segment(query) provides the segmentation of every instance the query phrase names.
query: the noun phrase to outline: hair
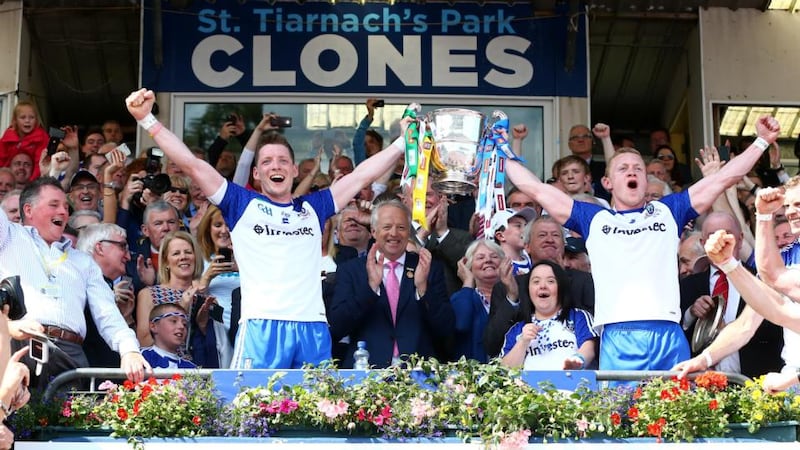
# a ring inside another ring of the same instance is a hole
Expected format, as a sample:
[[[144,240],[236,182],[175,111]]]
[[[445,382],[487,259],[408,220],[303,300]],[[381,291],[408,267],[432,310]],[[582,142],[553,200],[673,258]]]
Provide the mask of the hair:
[[[203,258],[210,261],[211,255],[216,253],[217,249],[211,236],[212,226],[216,216],[218,216],[224,221],[221,211],[218,207],[210,203],[198,227],[196,236],[198,247],[200,248]]]
[[[106,159],[105,155],[98,153],[89,153],[85,155],[84,154],[81,160],[81,166],[85,168],[81,170],[86,170],[89,166],[91,163],[91,159],[94,157],[98,157],[104,159],[102,160],[106,160]],[[105,145],[103,146],[107,145],[109,144],[103,144]]]
[[[0,206],[4,205],[7,199],[16,195],[17,196],[21,195],[22,191],[21,189],[12,189],[11,191],[7,192],[3,198],[0,202]]]
[[[582,158],[578,156],[574,155],[568,155],[554,162],[554,171],[557,176],[559,176],[562,169],[571,164],[577,164],[583,169],[584,173],[590,175],[591,173],[591,169],[588,163]]]
[[[184,314],[188,314],[186,310],[178,303],[163,303],[155,305],[151,310],[147,321],[152,321],[156,317],[163,314],[169,310],[177,310]]]
[[[198,278],[203,274],[203,261],[197,245],[193,237],[187,232],[178,230],[170,232],[163,239],[159,250],[158,261],[159,259],[158,278],[162,284],[168,284],[171,276],[167,261],[169,244],[174,240],[183,240],[189,243],[193,250],[195,255],[195,266],[193,276],[194,280]]]
[[[254,163],[258,163],[261,151],[267,145],[272,144],[283,145],[288,149],[292,163],[296,162],[295,161],[295,153],[285,136],[277,132],[270,132],[263,135],[259,143],[259,149],[254,159]]]
[[[372,211],[370,221],[370,225],[372,230],[377,229],[377,225],[378,215],[379,211],[386,207],[393,207],[399,209],[404,212],[408,222],[407,224],[409,230],[412,230],[411,223],[411,213],[407,206],[399,200],[392,199],[381,203],[376,204]]]
[[[676,185],[681,186],[685,183],[681,175],[677,155],[675,151],[670,145],[662,144],[657,147],[654,152],[653,157],[657,159],[657,155],[661,150],[666,149],[672,154],[674,163],[673,168],[669,171],[670,177],[675,183]]]
[[[493,241],[484,239],[479,239],[472,242],[467,248],[464,255],[466,259],[466,266],[468,270],[471,270],[472,265],[475,253],[476,253],[479,247],[483,246],[487,248],[491,251],[499,256],[502,261],[505,257],[505,253],[499,245]]]
[[[6,173],[12,177],[13,178],[14,178],[14,174],[12,169],[9,167],[0,167],[0,173]]]
[[[102,217],[99,212],[91,210],[79,210],[73,212],[68,219],[68,226],[75,230],[79,230],[75,223],[79,217],[90,216],[95,218],[102,222]]]
[[[605,175],[607,177],[609,176],[613,161],[618,157],[625,154],[632,154],[642,157],[641,153],[637,150],[632,148],[626,147],[622,147],[615,151],[615,152],[608,161],[606,166]]]
[[[160,199],[156,201],[147,205],[144,211],[142,224],[148,224],[150,215],[154,212],[162,212],[170,210],[174,211],[178,220],[180,220],[181,215],[175,207],[167,202]]]
[[[654,175],[650,174],[647,177],[647,182],[650,183],[660,184],[662,187],[662,196],[666,196],[672,193],[671,187],[665,182]]]
[[[794,188],[800,185],[800,175],[795,175],[788,180],[783,184],[784,190],[784,191],[790,189],[790,188]]]
[[[118,225],[111,223],[99,223],[88,225],[82,229],[79,236],[76,247],[77,249],[90,254],[94,254],[94,250],[97,243],[104,240],[109,240],[115,235],[120,235],[127,238],[126,230]]]
[[[569,318],[569,313],[575,307],[569,293],[569,279],[564,269],[556,263],[550,260],[542,260],[533,264],[530,272],[517,278],[519,286],[519,307],[516,317],[518,322],[531,323],[533,314],[535,311],[530,295],[529,289],[530,279],[534,269],[539,266],[544,265],[550,266],[555,276],[558,290],[557,295],[557,300],[562,312],[558,315],[557,320],[563,323]]]
[[[92,128],[88,128],[81,142],[83,144],[85,144],[86,140],[90,135],[94,134],[98,134],[103,137],[104,141],[105,139],[102,129],[97,127],[90,127]]]
[[[16,104],[13,110],[12,117],[11,126],[18,135],[19,135],[21,131],[17,124],[16,119],[20,111],[24,107],[30,107],[33,111],[36,118],[36,127],[41,126],[42,121],[37,107],[33,102],[25,100],[26,101],[21,101]]]
[[[368,136],[370,136],[376,140],[379,144],[382,149],[384,141],[384,140],[382,135],[380,133],[373,129],[368,129],[365,134]]]
[[[20,200],[21,222],[25,225],[25,214],[22,212],[24,205],[29,204],[34,205],[38,202],[41,192],[44,187],[49,186],[64,192],[62,185],[55,178],[47,176],[48,177],[41,177],[29,182],[20,194]]]

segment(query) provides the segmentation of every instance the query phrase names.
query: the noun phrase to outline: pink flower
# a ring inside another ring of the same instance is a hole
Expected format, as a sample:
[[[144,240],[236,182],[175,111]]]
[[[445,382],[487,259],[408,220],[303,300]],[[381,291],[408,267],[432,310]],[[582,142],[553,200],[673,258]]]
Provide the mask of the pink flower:
[[[501,450],[516,450],[525,448],[528,444],[529,438],[531,434],[530,430],[524,429],[525,430],[520,430],[504,435],[501,439],[498,449]]]
[[[292,412],[298,409],[298,403],[290,398],[285,398],[280,402],[279,411],[282,414],[287,414]]]
[[[589,423],[584,416],[580,419],[576,420],[576,424],[577,428],[580,433],[584,433],[588,429]]]
[[[473,404],[475,398],[475,394],[471,393],[470,393],[464,401],[464,404],[470,406]]]
[[[348,410],[349,404],[343,400],[339,400],[336,404],[327,399],[323,399],[317,402],[317,409],[325,415],[328,419],[334,419],[341,415],[346,414]]]
[[[118,386],[118,385],[109,380],[105,380],[105,381],[101,383],[98,387],[99,390],[109,391],[111,390],[115,390]]]
[[[432,407],[431,403],[420,398],[414,398],[411,402],[411,413],[414,418],[417,425],[421,424],[425,418],[434,416],[436,413],[436,409]]]

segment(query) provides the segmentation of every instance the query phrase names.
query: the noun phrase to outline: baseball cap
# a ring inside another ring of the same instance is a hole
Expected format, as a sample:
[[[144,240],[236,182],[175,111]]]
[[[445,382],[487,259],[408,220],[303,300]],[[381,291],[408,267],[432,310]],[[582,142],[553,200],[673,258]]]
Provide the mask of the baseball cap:
[[[564,248],[565,252],[574,253],[588,253],[585,244],[584,239],[570,236],[565,238],[565,246]]]
[[[87,180],[95,183],[99,183],[95,176],[91,173],[85,170],[79,170],[73,177],[70,182],[70,189],[78,182],[83,180]]]
[[[522,217],[528,223],[537,217],[536,211],[530,207],[526,207],[517,211],[510,209],[501,210],[495,213],[491,220],[490,229],[490,235],[493,240],[496,232],[502,228],[504,229],[508,227],[509,220],[514,217]]]

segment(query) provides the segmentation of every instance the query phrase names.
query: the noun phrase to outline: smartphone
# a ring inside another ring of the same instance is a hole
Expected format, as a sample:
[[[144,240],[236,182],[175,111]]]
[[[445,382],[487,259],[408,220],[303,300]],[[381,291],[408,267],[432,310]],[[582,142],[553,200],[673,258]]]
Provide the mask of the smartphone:
[[[277,127],[282,128],[287,128],[292,127],[292,118],[283,116],[275,116],[270,119],[270,124]]]
[[[133,289],[133,281],[132,277],[128,276],[121,276],[115,284],[115,286],[118,285],[122,285],[126,288],[129,289]]]
[[[57,152],[58,146],[61,142],[65,136],[65,132],[59,128],[49,127],[49,139],[47,149],[47,155],[51,156]]]
[[[35,361],[42,364],[47,364],[49,357],[49,352],[48,343],[47,339],[43,339],[40,337],[31,337],[29,340],[29,357]]]
[[[125,158],[128,158],[131,154],[131,152],[128,146],[124,143],[122,143],[113,150],[118,150],[122,152]],[[109,152],[105,154],[105,155],[109,162],[111,162],[111,152]]]
[[[236,123],[238,119],[236,115],[235,114],[231,114],[227,117],[226,122],[227,123],[231,123],[235,124]]]
[[[223,322],[223,315],[224,307],[217,304],[211,304],[209,311],[209,317],[214,320],[221,323]]]
[[[382,99],[380,99],[373,102],[373,107],[379,108],[380,107],[384,107],[385,105],[385,101]]]
[[[222,247],[218,250],[218,254],[222,256],[223,258],[218,262],[222,262],[227,263],[232,262],[232,253],[233,255],[232,249],[223,247]]]

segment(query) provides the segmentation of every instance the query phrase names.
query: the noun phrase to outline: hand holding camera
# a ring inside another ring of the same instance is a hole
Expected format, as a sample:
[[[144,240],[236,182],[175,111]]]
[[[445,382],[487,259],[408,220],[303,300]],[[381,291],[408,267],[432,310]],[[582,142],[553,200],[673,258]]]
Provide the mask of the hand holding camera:
[[[191,314],[194,318],[201,333],[205,334],[208,326],[209,318],[219,322],[223,322],[223,310],[224,308],[217,304],[217,299],[213,296],[206,296],[202,294],[195,294],[192,306]]]

